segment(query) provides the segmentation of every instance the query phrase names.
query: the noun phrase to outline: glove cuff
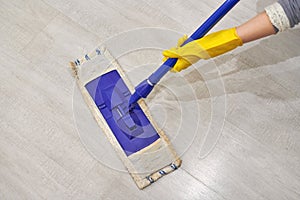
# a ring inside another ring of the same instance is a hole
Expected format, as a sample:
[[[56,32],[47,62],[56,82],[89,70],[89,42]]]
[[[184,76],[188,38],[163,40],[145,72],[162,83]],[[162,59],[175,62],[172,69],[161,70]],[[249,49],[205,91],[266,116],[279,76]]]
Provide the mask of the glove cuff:
[[[210,34],[201,39],[197,40],[197,42],[201,47],[203,49],[207,52],[205,53],[201,53],[204,55],[200,56],[204,59],[208,59],[225,53],[234,49],[239,46],[240,46],[244,45],[241,39],[238,35],[236,31],[236,27],[225,30],[224,30]]]

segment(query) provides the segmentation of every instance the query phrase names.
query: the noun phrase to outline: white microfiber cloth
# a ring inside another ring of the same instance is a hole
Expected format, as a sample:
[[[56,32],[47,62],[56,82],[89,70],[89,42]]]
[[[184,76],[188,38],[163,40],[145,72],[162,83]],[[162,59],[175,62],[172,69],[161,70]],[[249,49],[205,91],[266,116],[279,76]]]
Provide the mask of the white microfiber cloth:
[[[171,144],[165,133],[160,129],[154,121],[147,106],[143,100],[139,100],[139,105],[149,120],[159,136],[159,138],[144,148],[129,155],[125,152],[115,136],[112,130],[101,113],[90,94],[86,88],[86,84],[99,77],[112,71],[116,70],[132,94],[134,89],[118,62],[112,56],[106,48],[102,46],[93,51],[82,58],[70,63],[72,70],[78,86],[84,98],[84,99],[97,123],[103,132],[98,134],[104,134],[123,163],[138,187],[142,189],[153,183],[160,178],[177,169],[181,165],[181,161]]]

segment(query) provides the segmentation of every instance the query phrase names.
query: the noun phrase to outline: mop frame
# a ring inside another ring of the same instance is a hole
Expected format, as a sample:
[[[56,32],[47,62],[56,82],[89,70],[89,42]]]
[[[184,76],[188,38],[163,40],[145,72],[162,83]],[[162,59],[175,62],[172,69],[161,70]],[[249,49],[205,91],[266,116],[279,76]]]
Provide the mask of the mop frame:
[[[144,100],[140,100],[138,103],[156,131],[160,138],[151,144],[144,148],[128,156],[126,154],[102,115],[97,106],[85,87],[87,83],[104,74],[114,70],[117,70],[123,80],[131,93],[134,93],[134,88],[130,81],[129,81],[120,65],[117,61],[104,46],[102,46],[74,62],[70,63],[73,75],[86,103],[88,106],[94,118],[99,126],[103,131],[106,137],[114,149],[132,177],[139,189],[143,189],[156,181],[162,177],[174,171],[179,168],[182,162],[172,146],[170,141],[164,132],[158,127],[150,113],[150,112]],[[83,82],[80,77],[80,71],[84,66],[85,63],[99,56],[103,56],[103,58],[108,60],[110,64],[108,68],[88,80]],[[163,164],[165,160],[170,160],[168,165]]]

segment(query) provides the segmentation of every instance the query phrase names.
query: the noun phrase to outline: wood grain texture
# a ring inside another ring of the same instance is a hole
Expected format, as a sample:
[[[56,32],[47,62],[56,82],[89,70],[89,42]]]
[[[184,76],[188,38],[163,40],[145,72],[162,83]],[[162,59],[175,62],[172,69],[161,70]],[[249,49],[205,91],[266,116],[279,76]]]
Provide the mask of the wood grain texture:
[[[135,85],[151,72],[161,60],[160,53],[162,49],[176,44],[176,38],[185,33],[190,34],[222,1],[177,0],[157,1],[139,1],[127,0],[123,1],[97,0],[79,1],[81,0],[8,1],[0,0],[0,38],[0,70],[0,199],[238,199],[300,199],[300,193],[299,104],[299,51],[299,28],[262,40],[245,45],[225,55],[209,61],[202,61],[196,66],[178,74],[168,74],[146,102],[158,124],[163,127],[177,151],[181,152],[183,160],[182,168],[142,191],[138,190],[128,174],[108,167],[96,159],[87,149],[78,134],[77,125],[73,118],[72,102],[74,87],[74,83],[67,66],[68,62],[89,52],[106,39],[121,32],[143,27],[157,27],[178,31],[177,35],[171,35],[169,40],[157,34],[152,35],[157,40],[159,51],[149,49],[122,57],[118,60]],[[256,14],[255,0],[243,0],[212,30],[217,30],[238,25]],[[200,147],[208,130],[217,129],[217,125],[211,122],[211,116],[222,116],[225,109],[225,123],[218,142],[215,147],[204,159],[199,157]],[[191,120],[180,124],[180,116],[189,116],[193,118],[199,118],[199,122]],[[95,123],[79,129],[93,131]],[[109,153],[105,159],[114,161],[118,158]],[[226,98],[226,108],[214,109],[221,105]],[[112,54],[116,53],[118,46],[112,46]],[[221,78],[224,84],[224,88],[216,81]],[[180,101],[182,110],[176,108]],[[140,38],[136,37],[137,43],[142,42]],[[93,120],[86,116],[87,121]]]

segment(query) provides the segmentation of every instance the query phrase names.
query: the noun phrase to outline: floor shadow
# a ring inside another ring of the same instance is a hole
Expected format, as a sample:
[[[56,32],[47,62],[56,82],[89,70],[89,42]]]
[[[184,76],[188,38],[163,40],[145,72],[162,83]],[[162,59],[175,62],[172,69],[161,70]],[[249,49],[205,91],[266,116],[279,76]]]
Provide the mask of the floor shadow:
[[[295,28],[297,29],[290,30],[267,38],[262,40],[256,45],[234,56],[235,59],[237,59],[237,68],[233,71],[226,73],[222,74],[223,77],[240,71],[245,70],[262,67],[269,65],[273,65],[278,63],[283,62],[294,57],[300,56],[300,28]],[[234,57],[231,55],[225,55],[214,60],[218,66],[219,64],[228,62]]]
[[[282,88],[271,79],[267,73],[259,74],[268,65],[267,69],[278,67],[277,63],[283,62],[289,59],[300,56],[300,29],[295,29],[265,39],[260,41],[255,45],[250,47],[245,46],[239,49],[239,52],[233,52],[216,58],[212,60],[202,60],[190,68],[174,76],[169,74],[160,83],[166,87],[156,86],[154,92],[149,95],[149,100],[155,100],[169,110],[176,106],[173,102],[178,101],[189,104],[196,100],[201,106],[201,124],[202,130],[209,130],[203,135],[199,136],[200,142],[196,145],[202,144],[200,154],[201,159],[208,154],[217,142],[222,132],[222,123],[226,117],[226,113],[233,109],[234,106],[241,104],[239,108],[241,113],[249,111],[242,106],[248,106],[249,102],[254,104],[248,108],[263,108],[275,99],[285,101],[291,98],[287,91],[281,91]],[[227,94],[234,94],[231,106],[227,108],[225,99],[221,99]],[[171,98],[171,94],[162,92],[170,87],[179,92],[177,98]],[[193,107],[183,107],[188,109],[192,112]],[[179,79],[185,79],[182,85]],[[273,104],[269,109],[276,108]],[[252,100],[249,94],[254,95]],[[190,92],[191,87],[194,94]],[[227,69],[220,69],[225,66]],[[296,66],[298,63],[292,64]],[[268,113],[263,111],[263,114]],[[243,101],[244,99],[251,99]]]
[[[213,94],[208,91],[207,83],[214,82],[218,79],[228,80],[232,77],[236,78],[238,73],[245,71],[268,66],[271,68],[276,66],[276,64],[280,63],[292,58],[300,56],[300,28],[296,28],[261,40],[258,44],[236,54],[232,53],[226,54],[211,60],[198,62],[191,71],[190,69],[184,73],[183,77],[186,81],[195,91],[197,99],[203,99],[223,95],[226,93],[234,93],[246,91],[253,93],[257,92],[256,89],[260,85],[259,81],[263,84],[263,79],[269,75],[264,75],[264,77],[244,77],[248,80],[239,79],[237,83],[233,81],[228,85],[225,80],[226,87],[226,91],[222,91],[221,89]],[[178,85],[176,76],[168,76],[163,81],[165,85]],[[184,97],[179,99],[186,101],[195,100],[195,96],[191,96],[190,96],[183,92]],[[261,85],[261,87],[266,87],[260,90],[261,94],[257,94],[262,96],[270,94],[264,89],[267,89],[267,85]],[[225,70],[221,69],[223,64],[234,65],[231,70]],[[179,85],[176,87],[180,88],[185,87],[184,85]],[[256,81],[256,83],[251,83],[251,81]],[[249,87],[255,88],[253,90]],[[250,83],[250,86],[246,85]],[[217,86],[218,88],[223,86]]]

